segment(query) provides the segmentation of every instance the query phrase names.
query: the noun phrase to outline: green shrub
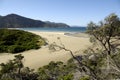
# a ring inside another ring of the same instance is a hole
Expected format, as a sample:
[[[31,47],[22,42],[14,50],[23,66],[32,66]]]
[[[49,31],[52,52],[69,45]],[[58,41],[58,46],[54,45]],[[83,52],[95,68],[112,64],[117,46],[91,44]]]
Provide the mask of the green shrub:
[[[66,75],[61,77],[57,80],[73,80],[74,76],[73,78],[73,74],[68,74]]]
[[[20,52],[25,51],[25,48],[19,45],[13,45],[9,47],[8,52],[12,53],[16,53]]]
[[[79,79],[81,80],[90,80],[90,77],[89,76],[85,76],[81,78]]]
[[[44,45],[46,45],[46,44],[45,40],[41,37],[32,33],[20,30],[8,29],[0,29],[0,38],[1,36],[0,41],[0,53],[6,52],[6,53],[10,52],[8,53],[17,53],[32,49],[37,49]]]
[[[69,65],[67,62],[66,66],[63,62],[59,61],[57,62],[51,61],[49,64],[39,68],[38,72],[39,76],[39,80],[73,80],[74,77],[73,74],[76,69],[75,70],[75,66],[70,66],[75,64],[70,63],[72,64],[69,63]]]

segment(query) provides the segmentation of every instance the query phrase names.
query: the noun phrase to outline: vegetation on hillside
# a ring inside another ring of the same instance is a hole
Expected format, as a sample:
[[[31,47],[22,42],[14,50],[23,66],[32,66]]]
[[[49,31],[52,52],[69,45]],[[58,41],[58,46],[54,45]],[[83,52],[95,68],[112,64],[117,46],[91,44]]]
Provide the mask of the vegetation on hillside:
[[[0,53],[6,52],[9,53],[16,53],[32,49],[37,49],[41,47],[41,46],[46,44],[45,40],[41,37],[37,35],[33,34],[32,33],[20,30],[6,29],[0,29]]]
[[[54,28],[61,27],[69,27],[69,25],[62,23],[47,22],[39,21],[41,20],[36,20],[28,18],[15,14],[11,14],[4,16],[0,16],[0,28],[20,28],[33,27],[43,27],[41,28],[46,27],[56,27]]]
[[[33,72],[33,70],[28,68],[29,67],[25,68],[23,62],[22,64],[22,59],[25,58],[21,55],[20,54],[15,56],[15,59],[11,60],[7,63],[2,63],[1,65],[0,76],[0,80],[113,80],[111,79],[115,80],[120,79],[120,20],[117,15],[113,14],[112,14],[107,17],[106,17],[104,21],[100,22],[99,26],[92,22],[91,21],[89,25],[88,23],[88,28],[87,32],[90,36],[91,37],[90,40],[93,44],[93,46],[84,51],[84,55],[81,55],[75,56],[71,50],[65,48],[65,46],[61,43],[62,46],[60,46],[56,44],[55,43],[50,45],[50,50],[55,50],[53,51],[59,50],[63,50],[67,51],[71,54],[72,58],[66,63],[63,63],[59,61],[57,62],[50,62],[49,64],[39,68],[37,72]],[[60,38],[57,39],[60,40]],[[57,46],[57,50],[56,48]]]

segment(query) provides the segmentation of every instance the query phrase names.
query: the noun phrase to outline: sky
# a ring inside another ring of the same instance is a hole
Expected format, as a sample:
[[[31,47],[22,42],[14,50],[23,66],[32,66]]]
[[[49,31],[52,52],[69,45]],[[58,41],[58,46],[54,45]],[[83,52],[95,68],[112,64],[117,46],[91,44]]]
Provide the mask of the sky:
[[[5,16],[5,15],[13,13],[16,14],[30,18],[38,20],[47,21],[56,22],[60,22],[65,23],[69,25],[85,26],[91,21],[92,21],[96,23],[101,20],[102,20],[107,16],[112,13],[114,13],[118,15],[120,18],[120,0],[0,0],[0,15]]]

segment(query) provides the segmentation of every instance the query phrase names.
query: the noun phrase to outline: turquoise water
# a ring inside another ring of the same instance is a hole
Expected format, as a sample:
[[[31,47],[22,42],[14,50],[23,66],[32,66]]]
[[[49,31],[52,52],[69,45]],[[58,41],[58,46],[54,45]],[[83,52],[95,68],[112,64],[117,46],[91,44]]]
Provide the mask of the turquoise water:
[[[20,30],[33,31],[41,31],[54,32],[85,32],[86,31],[86,27],[70,27],[68,28],[19,28]]]

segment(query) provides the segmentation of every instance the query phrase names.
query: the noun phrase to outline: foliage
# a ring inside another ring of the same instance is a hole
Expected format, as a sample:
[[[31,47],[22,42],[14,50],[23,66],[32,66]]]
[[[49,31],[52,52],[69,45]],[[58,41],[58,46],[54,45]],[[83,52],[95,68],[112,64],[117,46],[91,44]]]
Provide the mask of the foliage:
[[[66,64],[68,65],[62,64],[64,63],[59,61],[57,62],[51,61],[48,65],[42,66],[44,67],[39,68],[38,72],[39,74],[39,80],[50,80],[48,79],[57,80],[73,80],[73,75],[71,74],[75,71],[76,67],[73,63],[72,65],[70,64]]]
[[[82,76],[84,77],[80,78],[80,80],[90,80],[89,76]]]
[[[109,15],[111,16],[106,17],[104,21],[103,22],[101,21],[99,25],[96,25],[96,24],[92,22],[88,25],[88,29],[87,33],[90,34],[91,38],[91,42],[95,43],[94,44],[94,47],[90,48],[84,52],[88,53],[85,55],[75,56],[71,50],[65,48],[65,47],[61,42],[61,46],[54,43],[49,46],[50,47],[49,49],[54,51],[58,51],[55,49],[58,48],[58,50],[64,50],[69,52],[73,58],[74,62],[78,64],[77,68],[74,69],[78,69],[78,71],[84,76],[80,76],[80,79],[83,80],[106,80],[115,79],[119,79],[120,74],[119,59],[120,41],[120,19],[114,14]],[[60,77],[60,79],[63,78],[61,79],[67,78],[65,77],[69,75],[65,75],[65,76]],[[54,70],[50,68],[51,69],[47,71],[49,72],[50,71],[54,72]],[[100,47],[96,47],[95,44],[97,43]],[[59,73],[55,73],[53,76],[57,79],[54,75]],[[46,71],[44,71],[46,74],[47,75]],[[85,76],[88,75],[88,77]],[[70,62],[71,64],[71,59]],[[53,65],[52,67],[54,67]],[[66,70],[65,68],[64,70]],[[75,75],[74,76],[75,78]]]
[[[24,57],[25,56],[23,56],[20,54],[13,56],[16,58],[12,60],[11,60],[6,63],[4,63],[0,64],[1,68],[0,73],[0,80],[73,80],[74,77],[73,74],[75,71],[77,67],[76,66],[72,61],[72,64],[69,60],[68,62],[65,66],[65,64],[62,63],[64,62],[59,61],[57,62],[51,61],[49,64],[39,68],[40,69],[36,72],[32,72],[35,70],[28,68],[30,67],[24,67],[23,61],[22,61]]]
[[[21,67],[22,69],[23,67],[22,59],[25,57],[20,54],[19,55],[15,55],[15,59],[11,60],[10,60],[5,64],[6,63],[2,63],[0,64],[1,68],[1,72],[0,70],[1,74],[7,73],[10,73],[17,70],[18,68],[18,73],[19,75],[21,71]]]
[[[99,80],[106,80],[115,79],[119,79],[120,73],[119,60],[118,56],[120,56],[119,52],[120,48],[120,38],[119,40],[120,36],[120,20],[117,15],[113,14],[110,15],[103,20],[105,21],[100,21],[99,25],[94,24],[96,23],[91,22],[88,24],[88,28],[87,33],[91,36],[90,41],[94,43],[94,45],[97,43],[99,47],[91,48],[90,50],[84,51],[90,55],[87,55],[87,58],[85,58],[80,62],[84,65],[85,73],[90,76],[91,79],[96,80],[96,79]]]
[[[88,28],[87,33],[91,35],[91,40],[92,38],[91,42],[95,42],[95,40],[99,41],[100,45],[102,45],[102,47],[103,47],[106,52],[107,50],[107,54],[111,54],[119,45],[117,44],[116,46],[116,40],[118,42],[120,34],[120,20],[117,15],[113,14],[110,15],[103,20],[105,21],[100,21],[100,24],[98,25],[94,24],[96,23],[91,22],[88,24]]]
[[[41,46],[46,44],[45,40],[41,37],[37,35],[33,34],[32,33],[19,30],[5,29],[0,29],[0,37],[1,35],[0,42],[0,51],[1,53],[5,52],[10,53],[16,53],[21,52],[27,50],[33,49],[37,49],[41,47]]]
[[[67,75],[61,77],[57,80],[73,80],[73,75],[71,74],[67,74]]]
[[[68,62],[64,64],[63,62],[59,61],[56,62],[52,61],[49,64],[39,68],[37,72],[33,72],[33,70],[28,68],[29,67],[25,68],[24,67],[22,60],[24,57],[21,55],[16,55],[14,60],[10,60],[7,64],[3,63],[1,64],[0,79],[3,80],[44,80],[85,80],[103,80],[120,79],[120,21],[118,17],[114,14],[112,14],[106,18],[105,19],[102,23],[102,20],[99,25],[97,25],[91,21],[89,25],[88,24],[88,29],[87,33],[93,38],[91,38],[91,42],[93,42],[94,48],[92,45],[92,48],[89,48],[83,52],[87,53],[87,54],[75,56],[74,54],[75,53],[70,50],[65,48],[65,47],[61,42],[61,46],[60,46],[55,43],[51,44],[49,47],[49,49],[55,51],[59,50],[63,50],[67,51],[71,54],[72,58],[73,59],[68,60]],[[6,46],[3,46],[3,50],[6,49]],[[95,47],[98,45],[94,45],[97,43],[100,47]],[[12,42],[8,42],[8,44],[12,44]],[[2,44],[5,42],[1,42],[0,44]],[[79,76],[79,79],[75,77]],[[75,73],[79,72],[79,74],[77,74]],[[60,40],[60,38],[57,39]]]
[[[22,60],[23,60],[24,56],[23,56],[20,54],[16,55],[15,54],[15,59],[11,60],[6,63],[4,63],[0,64],[1,68],[0,73],[0,80],[37,80],[38,75],[36,74],[38,73],[34,73],[33,70],[28,68],[29,67],[24,67]]]

